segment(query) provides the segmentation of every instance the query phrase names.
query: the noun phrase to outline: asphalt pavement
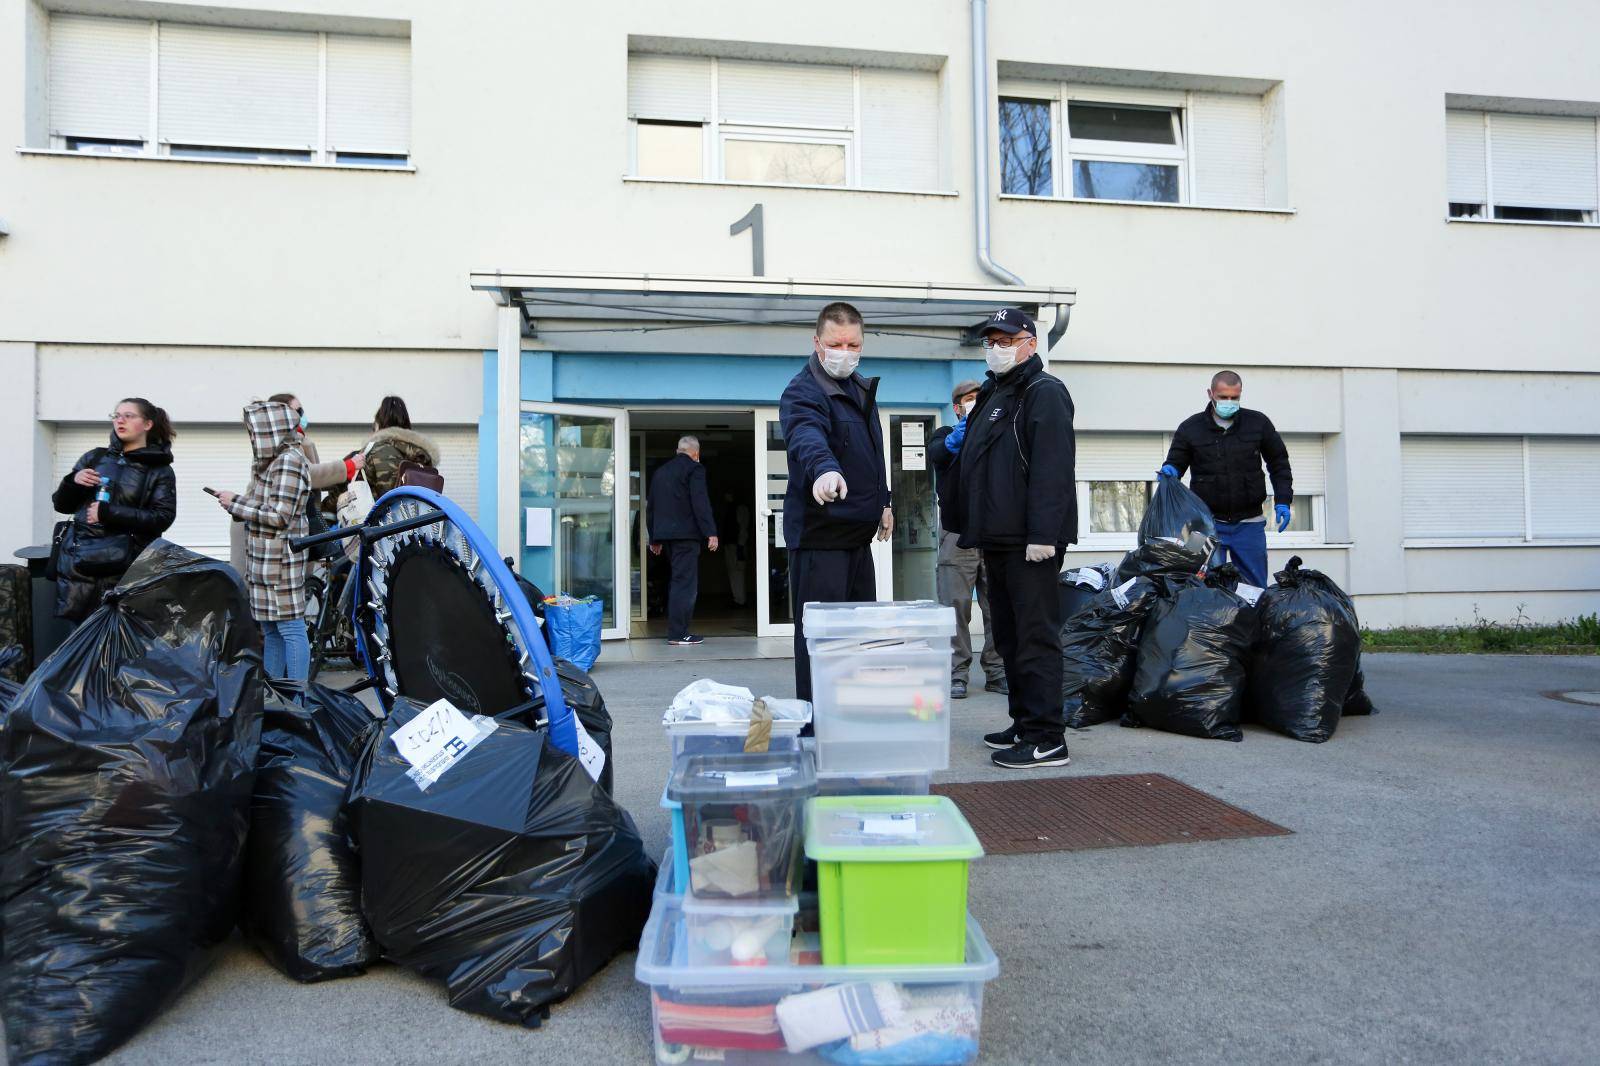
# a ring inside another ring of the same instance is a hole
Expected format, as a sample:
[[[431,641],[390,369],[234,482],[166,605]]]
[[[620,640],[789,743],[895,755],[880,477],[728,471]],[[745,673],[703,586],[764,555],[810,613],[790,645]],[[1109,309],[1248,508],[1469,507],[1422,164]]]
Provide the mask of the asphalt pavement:
[[[1600,708],[1544,698],[1543,690],[1600,690],[1600,658],[1367,656],[1368,688],[1383,713],[1344,722],[1331,743],[1309,746],[1251,727],[1242,745],[1108,726],[1069,735],[1073,764],[1048,774],[1164,773],[1294,830],[1293,836],[982,859],[974,866],[969,903],[1002,961],[984,1001],[982,1061],[992,1063],[1335,1063],[1594,1062],[1600,1026]],[[440,988],[387,965],[359,978],[302,987],[280,976],[238,941],[180,1001],[108,1061],[121,1064],[260,1063],[651,1063],[648,992],[633,980],[634,954],[619,957],[533,1031],[451,1010]],[[793,690],[788,660],[600,665],[594,671],[615,718],[616,794],[634,815],[653,854],[666,847],[667,823],[657,804],[669,762],[658,714],[674,690],[701,675],[784,696]],[[976,691],[954,714],[951,769],[937,780],[964,781],[1016,775],[991,767],[977,736],[1004,723],[1003,698]]]

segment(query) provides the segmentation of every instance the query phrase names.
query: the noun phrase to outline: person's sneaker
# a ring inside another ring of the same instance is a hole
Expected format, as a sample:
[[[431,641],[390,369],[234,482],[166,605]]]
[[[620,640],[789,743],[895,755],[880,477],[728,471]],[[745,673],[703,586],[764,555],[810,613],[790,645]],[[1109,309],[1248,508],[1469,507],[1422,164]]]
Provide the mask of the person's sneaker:
[[[1000,676],[986,680],[985,687],[986,691],[1004,694],[1009,694],[1009,688],[1007,680],[1004,676]]]
[[[1067,765],[1070,761],[1067,745],[1063,742],[1045,748],[1030,742],[1020,742],[1005,750],[997,752],[990,758],[994,765],[1004,768],[1035,768]]]
[[[1020,743],[1021,737],[1014,725],[1003,730],[986,734],[983,738],[983,742],[992,749],[999,750],[1007,750]]]
[[[688,634],[681,638],[667,640],[668,645],[673,646],[692,646],[704,643],[704,638],[698,635]]]
[[[968,692],[967,680],[953,680],[951,684],[950,694],[950,698],[954,700],[967,698]]]

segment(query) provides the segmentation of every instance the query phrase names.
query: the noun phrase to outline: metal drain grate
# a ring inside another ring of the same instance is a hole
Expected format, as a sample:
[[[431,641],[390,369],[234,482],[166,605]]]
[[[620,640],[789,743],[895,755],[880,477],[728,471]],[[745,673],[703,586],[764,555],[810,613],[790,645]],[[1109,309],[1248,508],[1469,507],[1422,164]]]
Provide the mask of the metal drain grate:
[[[1162,774],[1132,774],[935,785],[931,791],[948,796],[959,806],[989,854],[1022,854],[1110,847],[1141,846],[1292,834],[1288,830]]]

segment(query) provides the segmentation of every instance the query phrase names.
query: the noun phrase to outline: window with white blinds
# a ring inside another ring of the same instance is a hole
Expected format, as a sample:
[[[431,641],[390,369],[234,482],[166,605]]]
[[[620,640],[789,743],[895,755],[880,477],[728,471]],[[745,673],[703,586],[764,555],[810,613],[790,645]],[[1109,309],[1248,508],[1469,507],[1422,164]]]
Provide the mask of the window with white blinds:
[[[1529,501],[1531,532],[1534,539],[1600,538],[1600,437],[1533,437],[1528,440]]]
[[[51,18],[48,92],[52,146],[77,151],[282,162],[340,162],[365,165],[403,165],[410,157],[410,46],[409,39],[54,14]]]
[[[633,129],[631,173],[639,177],[690,178],[764,183],[925,190],[939,187],[941,115],[938,72],[633,53],[628,67],[628,116]]]
[[[1178,203],[1208,207],[1266,208],[1268,115],[1264,97],[1258,94],[1088,86],[1004,79],[999,84],[999,131],[1003,193],[1017,195],[1047,195],[1066,198]]]
[[[1600,209],[1600,117],[1450,110],[1446,111],[1447,181],[1450,217],[1459,218],[1578,223],[1595,223]]]
[[[1526,531],[1524,441],[1518,437],[1420,436],[1402,436],[1402,506],[1404,535],[1409,539],[1524,538]]]

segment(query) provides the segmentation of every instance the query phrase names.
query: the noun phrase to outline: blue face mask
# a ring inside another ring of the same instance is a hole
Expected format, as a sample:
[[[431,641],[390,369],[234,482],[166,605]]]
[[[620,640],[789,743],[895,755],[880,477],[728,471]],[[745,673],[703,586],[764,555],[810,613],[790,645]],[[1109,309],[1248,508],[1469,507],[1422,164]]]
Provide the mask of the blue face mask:
[[[302,411],[300,415],[299,420],[298,427],[302,433],[306,432],[309,427],[309,421]]]
[[[1236,416],[1240,409],[1240,403],[1235,400],[1214,400],[1212,406],[1217,417],[1224,419],[1230,419]]]

